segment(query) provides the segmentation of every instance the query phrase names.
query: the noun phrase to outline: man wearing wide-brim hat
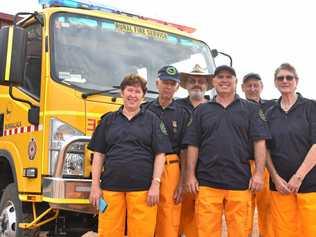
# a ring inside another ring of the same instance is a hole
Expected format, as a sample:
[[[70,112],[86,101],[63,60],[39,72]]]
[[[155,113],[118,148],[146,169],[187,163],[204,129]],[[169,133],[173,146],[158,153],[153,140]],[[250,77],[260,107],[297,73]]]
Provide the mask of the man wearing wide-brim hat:
[[[200,65],[196,64],[191,71],[192,72],[181,72],[180,75],[180,86],[188,90],[189,97],[185,98],[184,98],[177,100],[178,103],[184,106],[190,110],[193,111],[195,107],[197,107],[199,104],[207,102],[210,98],[205,97],[205,92],[213,88],[212,83],[212,74],[205,71]]]
[[[212,75],[204,70],[200,65],[196,64],[190,72],[184,72],[180,73],[180,84],[183,88],[188,90],[189,97],[179,99],[174,101],[184,107],[191,113],[193,113],[193,110],[199,105],[208,101],[209,101],[209,97],[204,95],[206,91],[212,89]],[[197,236],[197,229],[195,221],[195,197],[189,193],[184,193],[182,203],[180,232],[187,237],[193,237]],[[185,162],[183,158],[181,161],[181,172],[185,172]]]

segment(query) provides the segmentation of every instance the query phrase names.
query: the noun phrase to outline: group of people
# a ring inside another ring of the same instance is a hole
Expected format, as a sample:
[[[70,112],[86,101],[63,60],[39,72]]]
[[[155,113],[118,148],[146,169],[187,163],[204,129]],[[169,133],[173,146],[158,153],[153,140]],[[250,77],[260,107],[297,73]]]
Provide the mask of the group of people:
[[[190,73],[179,73],[174,66],[164,66],[158,72],[156,85],[159,95],[157,99],[143,103],[146,92],[146,80],[135,74],[126,75],[120,86],[123,105],[116,111],[105,114],[95,131],[88,146],[94,153],[92,168],[92,182],[90,202],[98,208],[98,201],[102,196],[109,205],[105,213],[99,213],[99,225],[98,232],[100,237],[123,237],[127,226],[127,236],[132,237],[177,237],[183,235],[187,237],[220,237],[222,230],[222,218],[224,214],[229,237],[246,237],[251,236],[254,212],[257,207],[260,237],[296,237],[301,236],[312,237],[316,235],[316,103],[296,92],[299,78],[294,67],[286,62],[277,68],[274,75],[274,84],[281,94],[280,99],[267,101],[260,97],[263,85],[260,75],[253,73],[247,74],[242,81],[242,90],[245,94],[246,99],[240,98],[236,92],[237,78],[234,68],[226,65],[217,67],[212,74],[206,72],[197,64]],[[188,97],[180,99],[172,98],[180,86],[188,90]],[[204,93],[211,88],[215,88],[216,94],[212,99]]]

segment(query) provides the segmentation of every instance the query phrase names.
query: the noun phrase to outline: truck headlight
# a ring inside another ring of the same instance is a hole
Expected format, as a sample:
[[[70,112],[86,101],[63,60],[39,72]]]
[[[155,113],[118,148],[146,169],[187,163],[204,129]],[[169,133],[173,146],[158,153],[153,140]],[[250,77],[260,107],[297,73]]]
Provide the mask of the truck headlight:
[[[49,157],[50,155],[49,164],[50,174],[53,175],[55,171],[56,166],[58,157],[60,150],[67,139],[71,138],[73,136],[80,136],[84,135],[84,134],[71,126],[57,119],[51,119],[51,131],[50,148]],[[82,176],[84,173],[84,159],[85,143],[81,142],[78,142],[71,145],[68,150],[66,156],[64,163],[63,174],[64,175]]]

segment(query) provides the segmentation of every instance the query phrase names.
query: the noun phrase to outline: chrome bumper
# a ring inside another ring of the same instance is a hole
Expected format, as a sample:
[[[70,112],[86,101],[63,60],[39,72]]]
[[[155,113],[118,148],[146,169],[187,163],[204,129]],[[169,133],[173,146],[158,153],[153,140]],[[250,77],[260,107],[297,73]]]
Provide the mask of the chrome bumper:
[[[80,179],[62,178],[62,173],[65,159],[69,146],[76,142],[89,142],[91,137],[80,136],[76,136],[65,142],[65,143],[60,152],[58,158],[55,172],[54,173],[54,177],[43,177],[43,200],[49,203],[50,207],[60,209],[78,212],[89,213],[93,214],[96,213],[96,209],[89,203],[89,197],[91,186],[92,179]]]

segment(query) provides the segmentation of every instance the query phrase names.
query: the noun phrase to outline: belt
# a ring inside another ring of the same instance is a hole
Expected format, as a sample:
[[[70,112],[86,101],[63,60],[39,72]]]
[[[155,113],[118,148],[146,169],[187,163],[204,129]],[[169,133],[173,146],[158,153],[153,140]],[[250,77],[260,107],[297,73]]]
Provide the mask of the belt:
[[[179,163],[179,160],[166,160],[165,163],[165,165],[174,164],[175,163]]]

